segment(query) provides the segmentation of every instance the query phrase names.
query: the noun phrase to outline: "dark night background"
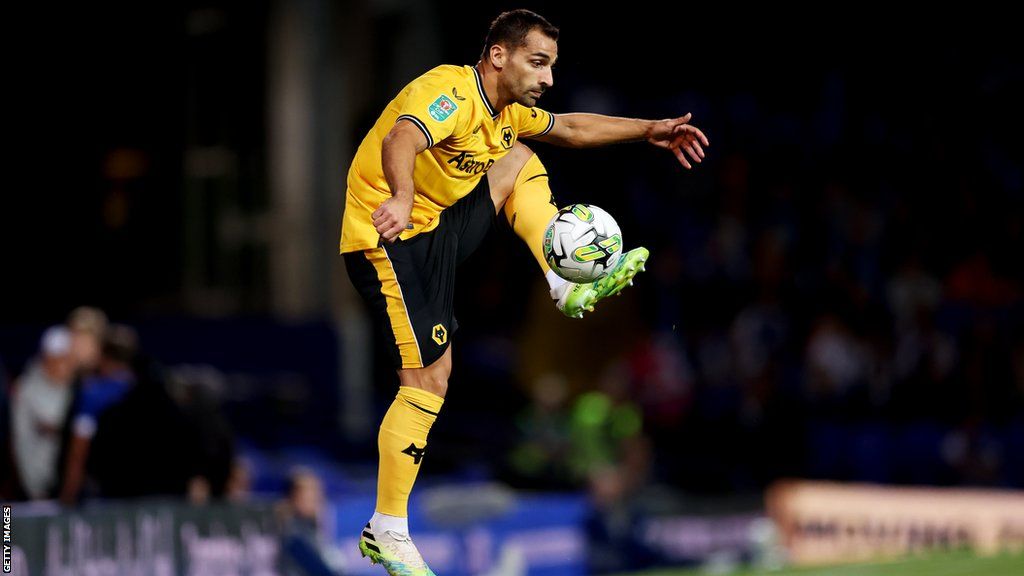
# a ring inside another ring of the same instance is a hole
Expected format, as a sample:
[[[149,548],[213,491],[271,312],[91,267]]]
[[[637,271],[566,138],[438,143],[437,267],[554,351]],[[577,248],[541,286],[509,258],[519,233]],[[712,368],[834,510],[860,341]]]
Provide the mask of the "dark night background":
[[[1023,53],[1010,14],[977,10],[899,16],[858,3],[802,10],[715,8],[639,2],[615,5],[529,3],[562,30],[554,86],[539,104],[544,108],[659,119],[689,112],[711,140],[705,163],[687,172],[668,154],[642,143],[579,151],[536,144],[559,202],[592,201],[617,217],[627,245],[651,248],[650,269],[627,294],[578,324],[556,314],[528,252],[501,226],[461,272],[452,392],[435,436],[436,471],[472,470],[533,486],[580,485],[564,470],[531,477],[511,463],[536,383],[559,380],[566,414],[588,390],[634,405],[644,421],[638,437],[652,452],[649,480],[680,489],[716,493],[756,491],[778,476],[1024,487],[1024,237],[1024,161],[1020,153]],[[349,372],[345,352],[370,335],[336,253],[345,173],[355,146],[386,103],[405,83],[438,63],[475,63],[487,24],[507,3],[305,2],[124,3],[37,12],[7,23],[22,36],[7,94],[13,95],[10,174],[0,213],[3,246],[0,354],[12,379],[32,354],[40,332],[80,304],[99,306],[115,320],[139,326],[144,347],[169,363],[210,362],[222,370],[268,375],[306,369],[307,396],[286,401],[274,395],[230,398],[226,408],[239,435],[261,446],[310,441],[340,458],[371,458],[376,415],[356,427],[344,422],[350,389],[371,387],[375,410],[393,393],[391,377],[378,361]],[[307,330],[297,342],[288,330]]]

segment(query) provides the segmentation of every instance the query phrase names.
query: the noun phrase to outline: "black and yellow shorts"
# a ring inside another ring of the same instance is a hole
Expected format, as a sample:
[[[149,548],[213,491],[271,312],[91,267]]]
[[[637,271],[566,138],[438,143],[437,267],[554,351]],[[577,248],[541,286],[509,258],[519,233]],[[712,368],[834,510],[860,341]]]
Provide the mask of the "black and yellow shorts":
[[[495,209],[485,176],[472,192],[442,212],[438,226],[432,231],[372,249],[344,254],[347,271],[355,287],[369,307],[373,320],[383,327],[393,365],[397,368],[418,368],[431,365],[444,353],[457,326],[453,311],[455,269],[481,244],[495,217]]]

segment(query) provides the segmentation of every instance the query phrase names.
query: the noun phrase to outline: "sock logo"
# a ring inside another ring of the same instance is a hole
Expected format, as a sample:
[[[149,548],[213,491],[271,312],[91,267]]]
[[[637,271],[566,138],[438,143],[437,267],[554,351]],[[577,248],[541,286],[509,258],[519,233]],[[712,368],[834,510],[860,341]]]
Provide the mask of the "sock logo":
[[[425,454],[425,448],[420,448],[416,447],[414,443],[410,443],[409,447],[403,450],[402,449],[402,453],[410,455],[414,461],[414,465],[418,465],[424,456]]]

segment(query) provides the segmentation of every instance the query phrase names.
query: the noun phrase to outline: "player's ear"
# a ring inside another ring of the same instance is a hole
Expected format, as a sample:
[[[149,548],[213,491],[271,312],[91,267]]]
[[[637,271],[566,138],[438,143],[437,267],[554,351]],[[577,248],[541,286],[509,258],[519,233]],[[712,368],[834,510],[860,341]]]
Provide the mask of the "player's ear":
[[[499,44],[495,44],[490,47],[489,55],[491,60],[491,64],[497,69],[501,69],[505,66],[508,54],[504,47]]]

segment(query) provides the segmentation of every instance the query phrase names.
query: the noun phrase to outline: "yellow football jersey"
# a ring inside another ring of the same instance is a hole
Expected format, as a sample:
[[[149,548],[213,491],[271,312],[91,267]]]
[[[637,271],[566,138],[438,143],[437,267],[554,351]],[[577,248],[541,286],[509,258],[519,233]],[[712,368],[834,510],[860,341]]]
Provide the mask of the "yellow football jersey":
[[[443,210],[471,192],[493,164],[510,150],[518,138],[536,137],[547,133],[553,126],[555,116],[538,108],[530,108],[514,103],[496,112],[485,94],[479,73],[474,66],[441,65],[411,82],[391,101],[358,148],[347,177],[347,193],[340,245],[341,253],[378,247],[379,236],[373,225],[371,215],[391,194],[382,169],[381,142],[398,120],[407,120],[416,125],[426,136],[429,148],[416,156],[414,172],[415,193],[411,217],[412,228],[403,232],[400,236],[404,240],[437,227]]]

